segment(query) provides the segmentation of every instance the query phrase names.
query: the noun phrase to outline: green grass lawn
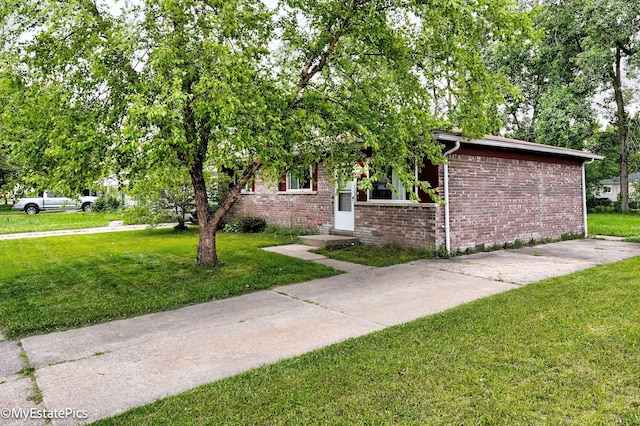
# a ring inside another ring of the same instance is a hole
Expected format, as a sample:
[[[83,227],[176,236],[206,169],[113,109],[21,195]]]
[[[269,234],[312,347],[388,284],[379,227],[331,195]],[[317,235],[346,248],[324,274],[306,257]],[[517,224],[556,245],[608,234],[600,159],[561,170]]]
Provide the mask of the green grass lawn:
[[[172,230],[139,231],[2,241],[0,257],[0,329],[8,339],[82,326],[105,321],[172,309],[190,304],[247,293],[277,285],[303,281],[338,274],[336,270],[314,263],[286,257],[258,249],[262,246],[289,243],[292,237],[269,234],[218,234],[218,253],[223,266],[213,269],[203,269],[195,266],[196,247],[198,240],[197,229],[178,233]]]
[[[12,204],[6,204],[6,205],[2,203],[1,205],[0,203],[0,215],[12,214],[14,213],[12,210]]]
[[[636,213],[592,213],[588,215],[588,230],[590,235],[604,235],[624,237],[640,237],[640,214]]]
[[[529,285],[455,308],[442,313],[351,340],[201,387],[101,421],[97,425],[237,425],[323,424],[494,425],[640,425],[640,257]]]
[[[46,212],[35,215],[28,215],[22,212],[18,212],[5,209],[0,216],[0,234],[46,231],[69,229],[75,229],[106,226],[113,220],[119,220],[123,218],[123,212],[109,213],[60,212]]]
[[[334,259],[366,265],[380,267],[409,262],[415,260],[433,258],[446,255],[441,252],[435,252],[431,250],[416,250],[404,249],[397,247],[368,245],[364,244],[353,244],[355,245],[340,247],[333,247],[329,246],[312,250],[314,252]]]

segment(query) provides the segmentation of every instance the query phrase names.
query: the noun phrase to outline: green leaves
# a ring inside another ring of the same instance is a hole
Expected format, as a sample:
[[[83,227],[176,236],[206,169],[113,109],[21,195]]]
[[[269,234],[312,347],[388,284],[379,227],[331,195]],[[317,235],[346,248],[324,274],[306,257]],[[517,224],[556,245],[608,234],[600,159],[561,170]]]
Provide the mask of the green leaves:
[[[482,53],[483,48],[519,46],[533,37],[529,19],[509,0],[336,0],[320,1],[281,0],[277,11],[269,11],[261,0],[146,0],[124,7],[117,16],[95,0],[27,0],[11,7],[0,6],[0,25],[3,44],[0,56],[8,81],[20,81],[25,90],[3,84],[0,97],[10,100],[0,107],[0,138],[9,147],[12,157],[25,163],[25,184],[80,188],[111,172],[128,171],[133,179],[163,165],[189,172],[195,190],[206,188],[202,171],[208,167],[250,177],[260,167],[265,177],[277,177],[293,166],[305,168],[321,160],[334,169],[350,168],[367,154],[375,177],[392,167],[407,188],[419,185],[414,170],[425,157],[434,163],[443,161],[441,147],[430,138],[431,130],[461,128],[467,136],[480,136],[500,128],[498,106],[507,94],[515,97],[515,90]],[[195,198],[204,204],[207,193]]]
[[[123,91],[128,80],[123,64],[131,65],[120,59],[124,56],[122,38],[126,35],[115,19],[97,14],[91,1],[78,2],[26,2],[2,15],[0,25],[5,43],[0,54],[0,63],[7,79],[19,83],[20,87],[2,85],[0,96],[7,100],[0,107],[0,137],[7,149],[11,160],[24,165],[23,185],[75,191],[89,186],[105,175],[104,170],[109,163],[107,152],[114,142],[121,120]]]
[[[479,47],[500,43],[504,45],[523,43],[533,35],[527,18],[509,1],[469,2],[421,2],[375,1],[310,2],[284,1],[281,6],[285,12],[279,22],[283,37],[282,56],[296,58],[281,68],[280,80],[296,88],[292,99],[296,107],[305,110],[300,128],[310,130],[300,133],[301,137],[312,137],[313,133],[330,136],[349,135],[369,151],[369,164],[379,167],[377,173],[392,164],[405,179],[407,188],[415,185],[414,170],[416,160],[427,156],[434,162],[442,161],[441,153],[429,136],[430,130],[461,127],[468,136],[480,136],[497,130],[500,126],[497,105],[504,102],[504,94],[516,92],[505,78],[494,72],[480,52]],[[329,161],[337,167],[343,167],[363,155],[362,151],[336,149]]]

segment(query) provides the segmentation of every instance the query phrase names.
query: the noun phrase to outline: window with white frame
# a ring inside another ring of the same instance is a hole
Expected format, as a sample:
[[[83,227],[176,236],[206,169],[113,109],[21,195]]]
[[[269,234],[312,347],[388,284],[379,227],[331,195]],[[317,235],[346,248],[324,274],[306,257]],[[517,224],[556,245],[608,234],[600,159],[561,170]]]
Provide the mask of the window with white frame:
[[[312,188],[311,183],[311,178],[303,179],[295,177],[291,174],[287,174],[287,191],[300,191],[305,190],[309,191]]]
[[[308,171],[303,171],[297,170],[293,172],[287,173],[286,178],[286,187],[280,189],[288,192],[305,191],[312,191],[314,186],[313,183],[313,167],[309,167]]]
[[[241,189],[241,193],[254,193],[255,181],[250,181],[245,184],[245,186]]]
[[[410,200],[410,193],[405,188],[402,182],[395,171],[391,170],[391,173],[384,175],[377,181],[373,183],[373,186],[368,195],[368,200],[380,200],[403,201]],[[389,179],[388,174],[392,175],[390,181]]]

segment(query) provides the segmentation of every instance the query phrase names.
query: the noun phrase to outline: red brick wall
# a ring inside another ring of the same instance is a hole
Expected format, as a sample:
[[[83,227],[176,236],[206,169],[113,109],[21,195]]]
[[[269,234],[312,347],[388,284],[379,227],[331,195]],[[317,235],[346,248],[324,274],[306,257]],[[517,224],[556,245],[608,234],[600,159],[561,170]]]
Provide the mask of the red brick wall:
[[[270,224],[275,224],[285,227],[302,227],[312,229],[317,229],[317,220],[323,220],[322,233],[328,233],[333,226],[333,200],[334,190],[328,178],[326,169],[322,165],[318,165],[317,191],[301,192],[296,193],[278,191],[277,183],[256,182],[254,192],[241,195],[228,214],[228,217],[239,216],[249,216],[262,217]]]
[[[404,203],[398,204],[391,203],[357,202],[355,208],[355,236],[363,243],[381,245],[395,245],[406,248],[427,249],[437,249],[437,243],[435,239],[436,217],[436,211],[438,207],[434,204]]]
[[[568,233],[583,233],[583,212],[580,163],[557,164],[546,160],[541,162],[530,159],[453,154],[450,156],[449,177],[451,244],[452,250],[487,246],[520,240],[527,243],[530,239],[557,238]],[[395,244],[404,247],[437,249],[445,246],[444,221],[444,205],[429,204],[356,202],[355,208],[355,235],[361,242],[380,245]],[[333,227],[333,206],[334,188],[328,179],[326,170],[321,164],[318,168],[318,190],[310,193],[288,193],[278,191],[277,184],[256,183],[255,193],[242,195],[232,208],[230,215],[253,216],[264,217],[268,222],[284,226],[299,226],[317,230],[316,220],[323,220],[322,233],[329,233]],[[443,167],[440,166],[440,182],[443,182]]]
[[[317,230],[317,219],[324,221],[320,233],[330,233],[333,228],[333,206],[334,188],[328,178],[326,170],[321,164],[318,168],[318,190],[306,193],[289,193],[278,191],[278,185],[256,181],[254,192],[241,195],[228,214],[228,217],[241,216],[253,216],[265,218],[268,223],[286,227],[297,226]],[[444,244],[443,240],[439,242],[435,240],[436,210],[443,208],[434,204],[405,203],[397,204],[365,202],[357,202],[355,208],[355,235],[361,242],[369,244],[386,245],[392,244],[408,248],[436,248]]]
[[[449,200],[451,224],[451,249],[474,247],[483,244],[487,246],[520,240],[527,243],[530,239],[557,238],[566,233],[583,233],[582,175],[581,164],[559,164],[518,159],[451,154],[449,169]]]

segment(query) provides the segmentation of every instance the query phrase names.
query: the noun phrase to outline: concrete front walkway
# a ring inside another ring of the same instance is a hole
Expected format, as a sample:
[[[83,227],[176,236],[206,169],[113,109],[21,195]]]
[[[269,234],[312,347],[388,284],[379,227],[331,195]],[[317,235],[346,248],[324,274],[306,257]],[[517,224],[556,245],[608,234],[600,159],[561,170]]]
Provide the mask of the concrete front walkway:
[[[332,259],[320,254],[310,252],[309,251],[318,247],[298,244],[292,244],[290,245],[275,246],[263,248],[264,250],[289,256],[311,261],[322,264],[326,266],[330,266],[336,269],[346,272],[358,272],[373,268],[368,266]]]
[[[29,362],[35,369],[35,379],[43,397],[43,406],[49,410],[75,410],[88,416],[53,420],[53,425],[72,424],[104,418],[137,406],[269,363],[434,313],[471,301],[505,291],[545,278],[565,274],[600,264],[640,255],[640,244],[592,240],[576,240],[527,248],[462,256],[449,260],[424,260],[382,268],[369,268],[329,278],[276,288],[230,299],[214,301],[181,309],[69,331],[25,338],[19,342],[2,342],[0,348],[2,358],[8,357],[0,366],[0,408],[28,408],[34,404],[23,400],[30,379],[19,379],[15,373],[20,366],[18,343],[22,345]],[[12,424],[41,424],[36,420],[31,423],[18,421]],[[290,248],[291,254],[302,253]]]
[[[69,230],[60,230],[48,231],[30,232],[10,234],[0,234],[0,240],[25,239],[48,237],[54,236],[77,235],[118,232],[151,229],[152,227],[146,224],[136,225],[123,225],[121,221],[114,221],[107,226],[91,228],[84,228]],[[155,226],[156,229],[167,228],[175,226],[175,223],[169,223],[167,224],[159,224]]]

